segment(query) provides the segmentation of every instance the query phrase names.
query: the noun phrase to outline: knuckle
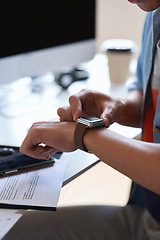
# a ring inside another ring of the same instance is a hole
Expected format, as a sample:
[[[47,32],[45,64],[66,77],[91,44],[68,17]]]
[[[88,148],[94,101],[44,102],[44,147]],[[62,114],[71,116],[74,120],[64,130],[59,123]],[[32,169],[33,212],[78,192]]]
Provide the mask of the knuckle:
[[[61,117],[63,117],[68,110],[68,107],[60,107],[59,109],[58,107],[57,114]]]
[[[57,109],[57,113],[59,117],[60,116],[62,111],[62,107],[61,107]]]
[[[80,93],[84,93],[88,92],[88,89],[87,88],[83,88],[80,92]]]
[[[69,98],[69,102],[70,104],[75,101],[76,97],[77,99],[76,95],[71,95]]]
[[[40,127],[43,123],[44,122],[39,122],[41,121],[37,122],[34,122],[32,125],[30,129],[33,131],[34,130]]]

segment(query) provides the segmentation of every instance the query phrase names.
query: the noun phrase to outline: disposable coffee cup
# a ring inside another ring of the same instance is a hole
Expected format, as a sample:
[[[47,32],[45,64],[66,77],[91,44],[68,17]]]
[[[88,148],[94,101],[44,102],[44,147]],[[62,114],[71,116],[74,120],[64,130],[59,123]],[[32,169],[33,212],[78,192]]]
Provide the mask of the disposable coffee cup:
[[[130,66],[131,59],[133,58],[135,51],[136,53],[137,48],[136,44],[133,41],[125,39],[110,39],[105,41],[104,41],[101,46],[102,51],[106,54],[108,59],[109,73],[110,77],[110,81],[114,83],[122,83],[126,81],[130,75],[129,64]]]

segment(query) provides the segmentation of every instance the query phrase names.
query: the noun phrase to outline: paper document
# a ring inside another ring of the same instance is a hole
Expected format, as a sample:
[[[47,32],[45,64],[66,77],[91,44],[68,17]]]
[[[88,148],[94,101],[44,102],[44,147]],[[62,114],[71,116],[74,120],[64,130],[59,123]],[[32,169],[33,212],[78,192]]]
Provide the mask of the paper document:
[[[66,161],[55,160],[54,165],[49,167],[44,168],[34,171],[28,171],[28,172],[2,178],[0,178],[0,207],[14,208],[19,209],[44,209],[48,208],[50,210],[55,210],[57,205],[64,177],[66,166]]]
[[[0,240],[6,235],[6,234],[13,226],[19,219],[22,215],[23,214],[17,214],[15,210],[12,210],[0,209]]]

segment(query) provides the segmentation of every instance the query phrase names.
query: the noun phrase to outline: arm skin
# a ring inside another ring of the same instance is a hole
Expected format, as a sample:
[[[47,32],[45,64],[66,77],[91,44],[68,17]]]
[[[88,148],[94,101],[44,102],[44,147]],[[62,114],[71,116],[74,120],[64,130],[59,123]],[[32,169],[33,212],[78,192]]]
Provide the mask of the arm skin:
[[[93,99],[93,92],[90,94],[92,95],[93,107],[87,112],[85,104],[88,105],[88,97],[87,99],[87,103],[82,102],[88,93],[85,89],[85,94],[80,96],[72,96],[70,99],[70,107],[66,108],[61,108],[58,110],[61,121],[67,118],[67,121],[61,122],[42,122],[33,124],[22,144],[20,151],[25,154],[34,157],[47,159],[52,154],[58,151],[73,151],[77,149],[74,143],[74,134],[76,123],[71,119],[75,119],[80,115],[89,114],[93,113],[95,106],[99,110],[95,111],[98,117],[102,115],[107,120],[106,123],[107,127],[109,122],[114,122],[117,118],[117,122],[121,122],[130,125],[138,124],[140,117],[140,112],[142,101],[142,93],[139,91],[132,91],[125,100],[114,100],[100,94],[95,97],[99,99],[99,104],[96,104]],[[87,129],[83,140],[86,148],[104,162],[141,185],[159,194],[160,194],[160,176],[159,172],[160,166],[160,144],[142,142],[124,137],[106,128],[96,128],[94,129]],[[110,100],[109,104],[110,120],[106,118],[107,114],[106,108],[108,99]],[[101,98],[106,102],[103,106]],[[39,146],[42,142],[45,146]]]
[[[91,152],[95,154],[100,159],[107,164],[122,173],[127,176],[134,181],[156,193],[160,194],[160,173],[159,175],[160,167],[160,144],[142,142],[133,139],[129,139],[118,134],[106,128],[99,128],[95,129],[87,130],[84,139],[84,143],[87,149]]]

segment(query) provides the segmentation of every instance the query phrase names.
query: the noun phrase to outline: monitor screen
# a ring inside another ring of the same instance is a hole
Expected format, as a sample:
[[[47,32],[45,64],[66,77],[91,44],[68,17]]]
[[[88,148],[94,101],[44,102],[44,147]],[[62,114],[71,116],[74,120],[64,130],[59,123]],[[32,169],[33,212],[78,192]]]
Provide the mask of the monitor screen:
[[[43,73],[46,71],[56,71],[61,69],[62,67],[75,65],[81,62],[90,60],[95,55],[95,8],[96,10],[95,1],[97,0],[84,0],[78,1],[72,0],[64,1],[46,1],[35,4],[27,2],[19,4],[14,1],[9,3],[5,1],[1,9],[0,20],[0,31],[1,35],[0,48],[0,83],[6,83],[25,76],[35,76]]]

